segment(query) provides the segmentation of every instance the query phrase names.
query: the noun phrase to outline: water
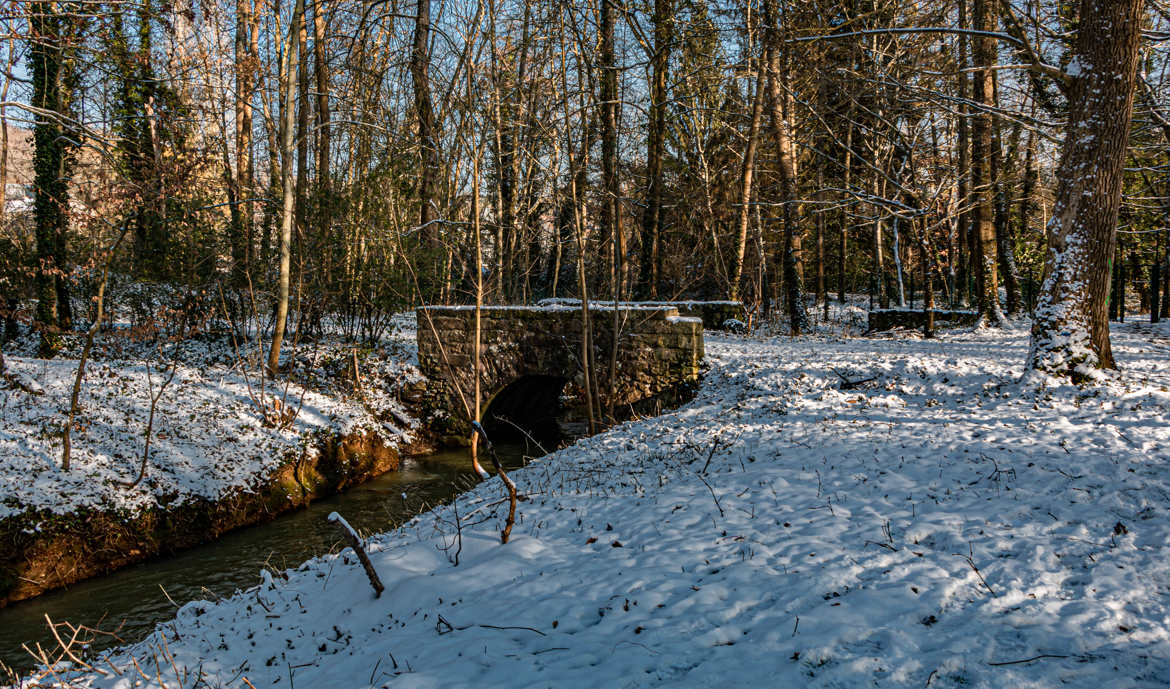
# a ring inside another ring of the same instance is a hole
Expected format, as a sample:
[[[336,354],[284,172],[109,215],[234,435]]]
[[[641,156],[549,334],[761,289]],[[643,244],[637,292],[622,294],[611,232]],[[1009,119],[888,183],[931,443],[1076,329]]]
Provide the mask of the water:
[[[22,642],[33,648],[38,641],[49,650],[56,647],[45,621],[46,614],[55,622],[67,621],[117,633],[124,643],[144,638],[158,623],[172,618],[180,605],[196,600],[230,596],[234,592],[260,583],[260,569],[279,570],[291,568],[312,557],[345,547],[337,527],[326,522],[326,515],[337,510],[362,534],[393,529],[433,506],[444,503],[477,483],[466,450],[454,450],[405,460],[399,472],[390,472],[341,494],[312,503],[308,508],[279,517],[268,523],[231,532],[216,541],[166,558],[137,565],[0,610],[0,662],[20,671],[34,665]],[[538,447],[512,444],[496,446],[498,455],[505,468],[521,467],[527,459],[544,454]],[[111,639],[96,642],[94,651],[117,643]]]

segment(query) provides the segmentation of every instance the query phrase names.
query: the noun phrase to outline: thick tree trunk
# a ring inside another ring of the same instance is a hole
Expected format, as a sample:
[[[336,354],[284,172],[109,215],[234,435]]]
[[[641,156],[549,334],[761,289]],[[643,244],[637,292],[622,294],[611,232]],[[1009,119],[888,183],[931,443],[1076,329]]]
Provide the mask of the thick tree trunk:
[[[621,224],[620,183],[618,171],[618,124],[620,117],[617,84],[617,70],[614,35],[615,27],[614,6],[615,0],[602,0],[600,31],[600,57],[602,73],[601,93],[603,130],[602,135],[602,158],[604,195],[602,225],[608,232],[610,251],[611,283],[611,293],[614,303],[608,398],[609,414],[613,418],[618,355],[621,329],[621,307],[625,246]]]
[[[638,296],[652,299],[657,297],[661,270],[661,259],[660,252],[662,224],[663,164],[664,146],[666,123],[666,84],[668,76],[671,43],[674,39],[671,34],[671,22],[673,11],[671,0],[654,0],[653,25],[654,47],[652,66],[648,140],[647,145],[647,184],[646,205],[642,219],[641,254]]]
[[[871,308],[875,297],[880,308],[885,309],[889,308],[888,293],[885,283],[885,271],[883,237],[881,221],[878,215],[880,209],[871,203],[874,219],[872,223],[873,233],[873,261],[871,281]],[[876,175],[872,180],[872,198],[880,198],[880,190]]]
[[[934,293],[933,289],[934,271],[933,250],[930,238],[929,224],[924,218],[916,221],[920,227],[919,235],[920,239],[922,271],[923,277],[923,307],[924,311],[923,328],[923,338],[934,338]]]
[[[410,70],[414,92],[414,106],[418,129],[418,141],[421,152],[421,168],[419,172],[418,193],[420,205],[419,224],[420,239],[425,247],[432,248],[437,245],[439,233],[434,221],[436,217],[438,161],[438,148],[435,118],[431,97],[428,72],[430,57],[429,51],[430,31],[430,0],[417,0],[413,44],[410,59]]]
[[[52,2],[36,2],[31,7],[31,27],[33,38],[30,51],[33,87],[32,103],[38,110],[34,135],[34,211],[37,265],[35,276],[37,302],[35,321],[40,333],[39,357],[52,357],[62,345],[58,330],[61,325],[58,282],[65,265],[62,237],[67,220],[69,165],[63,129],[55,114],[63,112],[65,100],[62,88],[63,19]]]
[[[1029,368],[1079,379],[1093,378],[1096,368],[1113,368],[1106,303],[1109,291],[1109,261],[1114,249],[1121,193],[1123,168],[1128,140],[1143,15],[1143,0],[1082,0],[1073,58],[1070,64],[1069,119],[1057,175],[1058,183],[1049,234],[1046,275],[1033,326]]]
[[[994,216],[993,139],[991,110],[994,106],[993,88],[994,73],[991,68],[996,62],[995,40],[986,34],[973,37],[974,87],[973,99],[980,109],[972,119],[972,193],[974,208],[974,221],[978,252],[973,261],[977,278],[977,304],[981,323],[996,326],[1002,324],[1003,319],[998,300],[998,262]],[[974,29],[991,33],[995,30],[997,14],[989,5],[996,0],[974,0]]]
[[[298,96],[296,141],[297,161],[295,198],[296,202],[296,237],[299,242],[307,239],[310,232],[315,233],[315,228],[308,228],[309,204],[308,194],[309,126],[311,103],[309,89],[310,79],[307,41],[309,16],[305,13],[299,26],[297,42],[299,68],[298,73]]]
[[[825,258],[824,237],[826,229],[825,216],[823,204],[819,203],[816,218],[816,301],[824,307],[826,318],[828,314],[828,303],[825,279]],[[824,173],[825,161],[818,158],[817,165],[817,202],[822,202],[824,198]]]
[[[789,317],[791,335],[800,335],[809,328],[809,319],[804,302],[803,276],[799,263],[801,229],[799,225],[800,213],[796,183],[798,171],[790,121],[784,107],[784,95],[781,90],[780,39],[771,2],[765,2],[764,11],[767,38],[766,59],[770,100],[771,120],[779,164],[783,226],[782,270],[785,289],[785,299]]]
[[[1160,316],[1162,319],[1170,318],[1170,253],[1164,251],[1161,261],[1162,293]]]

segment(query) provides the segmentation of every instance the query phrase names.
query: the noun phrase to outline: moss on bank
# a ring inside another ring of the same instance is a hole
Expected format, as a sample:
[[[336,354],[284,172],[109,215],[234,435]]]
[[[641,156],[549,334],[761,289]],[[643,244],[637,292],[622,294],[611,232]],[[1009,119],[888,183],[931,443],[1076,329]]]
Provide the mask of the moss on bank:
[[[155,557],[173,553],[214,540],[232,529],[266,522],[281,514],[303,507],[312,500],[339,492],[400,466],[399,448],[385,444],[379,434],[368,432],[341,437],[335,434],[318,435],[310,439],[316,453],[303,452],[287,457],[278,469],[252,487],[237,489],[218,499],[192,498],[132,514],[96,509],[85,509],[62,515],[43,510],[28,511],[0,520],[0,607]]]

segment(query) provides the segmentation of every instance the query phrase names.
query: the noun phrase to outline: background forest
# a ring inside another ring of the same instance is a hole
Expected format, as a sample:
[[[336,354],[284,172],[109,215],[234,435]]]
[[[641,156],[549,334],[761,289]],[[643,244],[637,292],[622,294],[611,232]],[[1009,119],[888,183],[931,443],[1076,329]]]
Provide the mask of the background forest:
[[[760,322],[784,308],[794,333],[807,326],[806,308],[865,292],[872,307],[920,306],[928,295],[938,306],[975,307],[992,322],[1029,311],[1039,295],[1069,103],[1067,81],[1086,71],[1072,45],[1082,16],[1075,3],[1040,0],[806,0],[663,0],[577,4],[487,0],[297,1],[60,0],[4,3],[3,49],[0,274],[7,339],[26,322],[42,334],[41,355],[53,354],[56,332],[87,329],[98,317],[96,296],[104,280],[167,282],[172,309],[252,316],[263,331],[283,333],[286,310],[297,333],[310,337],[326,317],[355,339],[376,337],[396,310],[422,302],[468,303],[475,299],[478,248],[486,303],[531,302],[545,297],[742,299]],[[1165,231],[1170,221],[1170,11],[1151,1],[1144,15],[1110,301],[1115,318],[1130,310],[1170,313]]]

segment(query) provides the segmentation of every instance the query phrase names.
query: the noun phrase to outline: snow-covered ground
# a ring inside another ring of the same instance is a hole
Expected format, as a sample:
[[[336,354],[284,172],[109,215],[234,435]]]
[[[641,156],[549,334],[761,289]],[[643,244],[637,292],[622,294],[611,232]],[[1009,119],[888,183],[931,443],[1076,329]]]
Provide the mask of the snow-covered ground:
[[[187,340],[176,353],[174,345],[141,343],[129,338],[104,336],[87,368],[71,440],[71,469],[61,471],[63,429],[77,369],[80,338],[72,338],[66,355],[53,360],[6,354],[7,371],[43,395],[0,384],[0,518],[35,508],[64,514],[88,507],[132,513],[161,504],[176,504],[193,497],[215,498],[256,485],[295,453],[315,451],[313,433],[377,432],[393,445],[408,439],[413,420],[394,396],[403,385],[418,379],[412,317],[373,349],[362,349],[360,371],[364,384],[361,397],[352,390],[352,347],[336,342],[290,345],[283,352],[295,362],[291,377],[264,380],[257,365],[245,371],[229,338],[220,337],[208,342]],[[138,486],[126,487],[138,474],[152,399],[157,397],[147,476]],[[174,378],[162,389],[177,356]],[[25,350],[35,348],[35,337],[28,337]],[[280,423],[282,413],[292,418],[291,423]]]
[[[937,340],[707,337],[709,373],[697,399],[677,411],[617,428],[537,461],[513,476],[527,497],[509,545],[498,544],[504,490],[494,479],[399,530],[370,538],[371,558],[388,590],[376,600],[352,551],[311,561],[282,575],[258,574],[259,585],[224,601],[189,603],[145,641],[93,661],[93,671],[42,674],[41,683],[88,687],[728,687],[1166,687],[1170,681],[1170,460],[1170,329],[1128,324],[1115,329],[1115,350],[1124,369],[1104,387],[1021,385],[1026,330],[947,332]]]

